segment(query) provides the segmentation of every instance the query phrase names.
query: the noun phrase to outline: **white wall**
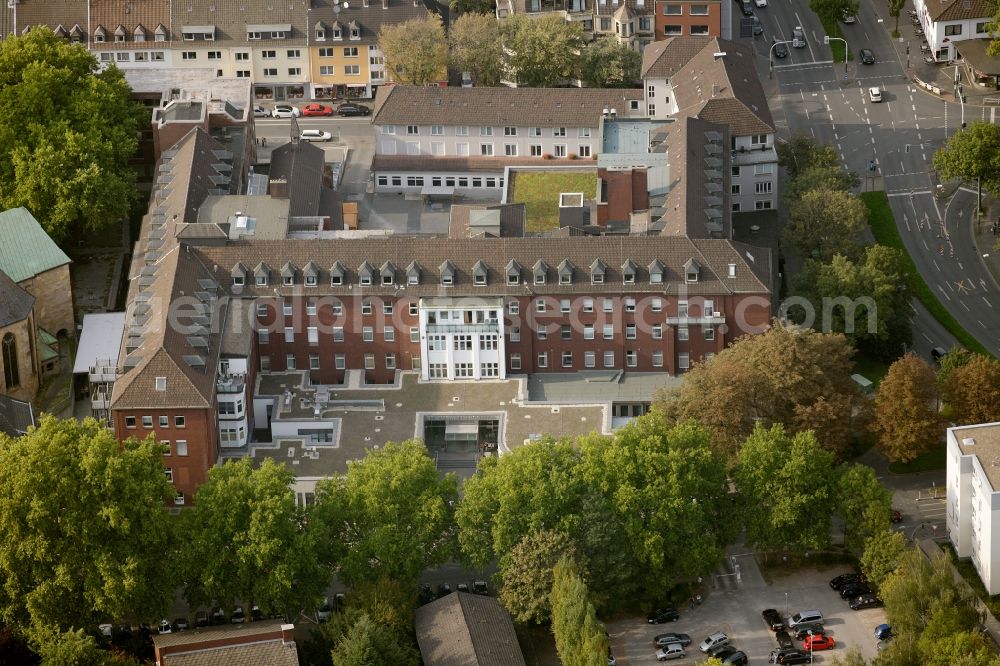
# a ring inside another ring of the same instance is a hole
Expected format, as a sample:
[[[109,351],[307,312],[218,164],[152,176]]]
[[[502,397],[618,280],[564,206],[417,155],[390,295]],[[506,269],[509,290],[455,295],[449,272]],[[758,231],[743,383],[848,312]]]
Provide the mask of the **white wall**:
[[[599,133],[595,117],[595,126],[587,128],[556,128],[456,126],[452,125],[380,125],[376,127],[377,135],[376,153],[382,155],[529,157],[541,157],[546,154],[554,156],[574,154],[583,158],[587,158],[598,153],[600,148]],[[483,145],[490,147],[484,154]],[[565,136],[555,134],[560,130]],[[509,136],[509,130],[517,133]]]

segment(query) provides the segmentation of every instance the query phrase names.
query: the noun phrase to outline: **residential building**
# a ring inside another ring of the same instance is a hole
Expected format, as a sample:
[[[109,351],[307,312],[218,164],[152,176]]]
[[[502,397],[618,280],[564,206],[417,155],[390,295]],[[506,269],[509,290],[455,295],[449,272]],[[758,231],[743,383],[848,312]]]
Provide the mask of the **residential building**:
[[[655,0],[655,40],[661,40],[683,36],[732,38],[732,11],[733,3],[726,0]]]
[[[988,0],[944,0],[940,3],[927,0],[915,0],[914,5],[931,55],[937,62],[948,62],[965,58],[969,65],[982,74],[995,77],[998,73],[995,62],[991,62],[986,52],[992,34],[990,27],[996,12],[996,6]]]
[[[187,631],[153,635],[155,662],[157,666],[207,666],[211,664],[265,664],[269,666],[295,666],[299,664],[294,636],[294,625],[272,620],[265,620],[232,625],[200,628]]]
[[[949,428],[947,432],[947,451],[946,468],[947,502],[946,523],[949,537],[959,558],[971,558],[989,595],[1000,595],[1000,497],[1000,422],[978,425]]]
[[[141,0],[127,5],[114,0],[92,0],[81,3],[89,9],[86,26],[89,39],[84,41],[102,64],[113,63],[120,67],[129,67],[150,70],[186,66],[172,47],[179,36],[171,32],[171,0]],[[56,6],[65,6],[63,2]]]
[[[718,38],[696,37],[677,37],[654,43],[643,54],[642,73],[646,96],[646,112],[650,117],[667,119],[689,116],[728,127],[731,153],[730,205],[733,212],[769,210],[777,206],[778,160],[774,142],[774,122],[754,66],[754,53],[750,46]]]
[[[496,598],[464,592],[454,592],[420,607],[415,612],[415,631],[423,662],[427,666],[524,666],[526,662],[521,651],[512,620]]]
[[[73,367],[76,400],[91,400],[91,416],[104,423],[111,425],[110,410],[113,385],[118,375],[118,355],[125,328],[125,312],[111,312],[109,313],[91,313],[84,315]]]
[[[37,330],[35,323],[34,310],[35,298],[9,278],[4,272],[0,271],[0,371],[2,371],[0,387],[0,395],[26,402],[34,399],[40,386],[41,374],[40,365],[36,349]]]
[[[588,41],[601,37],[613,39],[634,49],[640,51],[655,38],[654,0],[497,0],[497,18],[502,21],[515,14],[522,14],[532,17],[555,15],[562,17],[567,21],[580,23],[585,37]]]

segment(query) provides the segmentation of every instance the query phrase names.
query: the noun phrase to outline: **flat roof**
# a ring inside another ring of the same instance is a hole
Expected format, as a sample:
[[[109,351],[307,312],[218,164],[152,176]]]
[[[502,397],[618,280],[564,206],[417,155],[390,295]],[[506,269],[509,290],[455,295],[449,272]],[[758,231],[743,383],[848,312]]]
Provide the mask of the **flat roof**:
[[[965,455],[972,455],[976,456],[994,492],[1000,489],[1000,423],[984,424],[950,429],[954,435],[960,450]]]
[[[126,316],[125,312],[85,314],[73,369],[74,374],[89,373],[90,367],[94,366],[98,360],[108,360],[114,368],[117,364],[120,347],[124,331]]]
[[[682,378],[665,373],[630,373],[617,370],[596,370],[571,373],[551,373],[531,375],[528,382],[529,400],[537,402],[649,402],[657,390],[663,388],[669,389],[680,385]]]

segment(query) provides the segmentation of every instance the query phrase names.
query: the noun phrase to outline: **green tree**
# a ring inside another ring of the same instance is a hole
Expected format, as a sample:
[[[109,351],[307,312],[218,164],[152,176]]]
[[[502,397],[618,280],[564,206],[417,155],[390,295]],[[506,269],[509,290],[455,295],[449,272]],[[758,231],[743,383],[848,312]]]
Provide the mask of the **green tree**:
[[[469,72],[475,84],[481,86],[499,86],[503,71],[504,50],[501,42],[499,25],[495,16],[476,13],[465,13],[453,23],[448,32],[451,65],[456,69],[465,72]]]
[[[41,658],[42,666],[102,666],[110,661],[108,653],[99,649],[94,638],[81,629],[62,631],[52,628],[32,630],[32,642],[36,652]]]
[[[893,359],[898,357],[901,347],[912,343],[910,292],[907,286],[903,252],[880,244],[864,248],[863,259],[856,262],[840,255],[834,256],[828,264],[808,259],[800,273],[792,279],[795,294],[809,301],[812,310],[796,307],[788,308],[789,316],[818,330],[845,334],[851,345],[875,358]]]
[[[875,476],[875,472],[871,467],[861,464],[846,464],[837,469],[836,480],[836,512],[844,522],[845,545],[853,549],[860,549],[868,537],[888,529],[891,509],[891,493],[884,488]]]
[[[943,392],[948,383],[951,373],[961,367],[967,364],[973,358],[974,353],[960,346],[956,345],[949,350],[938,362],[938,369],[936,379],[939,392]]]
[[[817,189],[803,193],[797,200],[788,202],[788,224],[784,233],[785,242],[796,249],[803,258],[813,258],[825,263],[830,261],[838,254],[854,260],[862,254],[862,235],[867,228],[867,209],[861,200],[849,192],[841,190]]]
[[[323,549],[337,565],[340,578],[351,585],[386,578],[397,581],[405,586],[414,587],[424,569],[443,563],[454,553],[454,505],[458,498],[456,477],[452,474],[440,478],[435,464],[421,443],[411,440],[399,444],[391,443],[379,450],[369,450],[363,459],[349,462],[347,473],[319,482],[313,514],[323,535]]]
[[[564,557],[557,564],[554,570],[551,596],[552,614],[552,630],[560,660],[566,666],[606,666],[608,646],[603,624],[597,621],[595,608],[588,598],[588,590],[573,561]]]
[[[22,206],[29,210],[57,243],[76,235],[94,231],[127,217],[136,198],[134,171],[127,164],[137,147],[137,132],[150,121],[146,112],[130,98],[130,90],[120,70],[112,66],[102,70],[86,47],[55,36],[48,28],[36,28],[21,36],[10,36],[0,43],[0,205],[5,209]]]
[[[810,0],[810,7],[817,15],[825,26],[834,26],[840,21],[843,16],[850,15],[857,15],[859,8],[859,4],[858,0]]]
[[[520,87],[551,87],[579,76],[580,52],[584,45],[582,25],[579,21],[567,21],[557,15],[545,15],[538,19],[522,14],[515,14],[507,19],[501,28],[501,32],[506,53],[505,69],[509,77],[513,78]]]
[[[386,68],[393,80],[399,83],[422,86],[446,79],[446,70],[448,58],[448,45],[442,21],[439,15],[428,12],[426,15],[399,23],[384,25],[379,32],[378,41],[379,47],[385,56]]]
[[[698,364],[684,376],[684,380],[677,389],[657,393],[654,403],[670,420],[676,422],[695,421],[710,429],[713,434],[713,448],[728,461],[734,460],[741,444],[752,432],[757,421],[767,426],[777,423],[785,424],[791,432],[813,430],[825,448],[838,453],[846,451],[850,445],[852,417],[860,401],[857,386],[851,379],[853,350],[842,335],[818,333],[810,329],[783,326],[776,322],[764,334],[743,336],[717,355],[710,363]]]
[[[553,569],[560,559],[567,557],[578,561],[577,549],[567,533],[547,530],[526,534],[509,552],[500,557],[498,577],[502,582],[499,592],[499,599],[511,615],[515,622],[541,624],[549,621],[551,614],[550,597],[553,581]]]
[[[414,647],[403,642],[398,634],[385,626],[378,624],[363,612],[341,638],[332,652],[332,666],[380,666],[391,663],[406,666],[420,666],[420,657]]]
[[[837,190],[848,191],[860,185],[860,178],[855,172],[845,170],[840,164],[834,165],[821,163],[813,166],[807,166],[800,170],[795,178],[791,180],[785,190],[784,199],[788,202],[796,201],[805,193],[812,190]]]
[[[944,422],[938,410],[938,398],[934,372],[922,359],[911,352],[893,363],[881,383],[875,397],[875,417],[871,428],[878,437],[880,452],[890,461],[908,462],[943,442]]]
[[[212,604],[257,603],[265,613],[294,611],[316,607],[329,580],[329,572],[319,565],[316,538],[306,528],[305,514],[296,504],[290,485],[294,477],[289,469],[268,459],[255,469],[249,457],[210,469],[206,482],[197,491],[194,508],[182,515],[184,540],[181,559],[187,583],[185,596],[192,607]]]
[[[476,13],[474,14],[488,15],[496,21],[495,15],[496,5],[494,1],[486,0],[449,0],[449,6],[452,11],[460,14],[459,18],[466,15]]]
[[[866,539],[864,551],[860,560],[861,570],[870,581],[880,588],[884,580],[898,567],[900,558],[907,548],[907,542],[904,534],[887,530],[875,533]]]
[[[359,582],[353,585],[347,598],[347,609],[365,613],[375,622],[402,633],[408,633],[412,628],[413,614],[416,603],[416,591],[413,585],[382,576],[376,580]]]
[[[901,11],[905,5],[905,0],[887,0],[887,7],[889,15],[895,18],[895,25],[893,33],[893,37],[897,36],[899,32],[898,26],[899,18]]]
[[[980,354],[973,354],[965,364],[951,371],[942,389],[942,397],[948,404],[953,420],[960,425],[994,422],[1000,419],[1000,361]]]
[[[857,647],[853,647],[845,654],[835,656],[831,662],[832,666],[866,666],[867,662]]]
[[[885,604],[886,613],[895,633],[899,636],[919,637],[927,626],[931,625],[937,613],[942,613],[942,618],[947,617],[951,628],[959,630],[974,630],[979,624],[975,598],[971,590],[954,579],[947,558],[943,552],[928,562],[919,549],[909,548],[899,558],[897,568],[885,578],[880,588],[880,596]]]
[[[821,143],[807,133],[799,132],[790,137],[786,142],[776,144],[780,166],[786,169],[790,179],[795,180],[804,172],[815,168],[834,168],[842,170],[842,164],[839,156],[832,145]]]
[[[173,524],[163,505],[172,492],[163,472],[160,445],[151,437],[141,442],[131,439],[121,443],[96,420],[61,420],[45,415],[36,429],[15,440],[0,434],[0,552],[0,614],[7,625],[24,632],[32,625],[57,630],[95,626],[106,618],[139,620],[162,616],[172,603],[175,579],[169,566],[164,565],[173,549]]]
[[[984,187],[995,195],[1000,195],[1000,126],[976,120],[947,139],[945,145],[936,152],[933,158],[933,165],[942,179],[959,179],[967,181],[975,180],[977,184],[977,210],[982,210],[982,191]]]
[[[640,77],[641,57],[639,52],[625,44],[620,43],[614,38],[602,37],[587,45],[581,52],[581,78],[587,86],[599,88],[620,87],[633,87]]]
[[[778,423],[769,429],[758,426],[741,448],[734,476],[743,503],[748,542],[763,550],[787,549],[801,551],[827,548],[830,543],[831,512],[836,496],[832,453],[821,448],[811,432],[804,432],[791,436]]]

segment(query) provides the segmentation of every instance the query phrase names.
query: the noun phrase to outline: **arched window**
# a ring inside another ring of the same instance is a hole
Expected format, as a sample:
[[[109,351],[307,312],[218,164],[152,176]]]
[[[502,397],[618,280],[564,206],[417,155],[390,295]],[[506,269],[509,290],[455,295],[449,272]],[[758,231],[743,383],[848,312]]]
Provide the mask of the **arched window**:
[[[5,387],[9,389],[18,387],[20,383],[17,353],[17,346],[15,338],[12,333],[7,333],[0,344],[0,354],[2,354],[2,362],[4,373]]]

